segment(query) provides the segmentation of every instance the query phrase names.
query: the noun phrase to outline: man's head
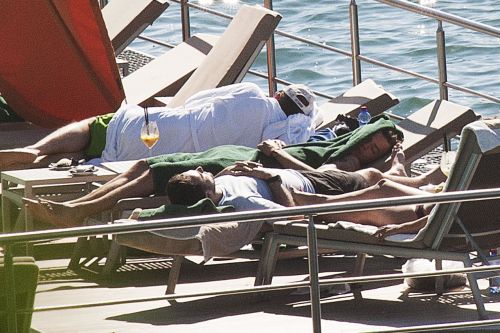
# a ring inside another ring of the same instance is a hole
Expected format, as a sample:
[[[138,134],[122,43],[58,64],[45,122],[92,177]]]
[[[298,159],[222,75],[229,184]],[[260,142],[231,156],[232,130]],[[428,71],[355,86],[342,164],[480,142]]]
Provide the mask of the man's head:
[[[275,94],[275,98],[279,101],[280,106],[287,116],[294,114],[302,113],[308,116],[312,114],[316,107],[315,96],[311,90],[307,86],[300,84],[292,84],[279,91]]]
[[[398,137],[397,133],[390,129],[385,128],[370,136],[361,142],[352,150],[351,154],[359,159],[361,165],[364,165],[373,162],[389,153],[397,142],[402,140],[402,138]]]
[[[188,171],[175,175],[168,181],[166,189],[169,199],[172,204],[180,204],[189,206],[194,204],[200,200],[208,197],[209,198],[213,199],[215,194],[215,188],[214,177],[212,173],[203,171],[202,167],[198,167],[197,169]]]

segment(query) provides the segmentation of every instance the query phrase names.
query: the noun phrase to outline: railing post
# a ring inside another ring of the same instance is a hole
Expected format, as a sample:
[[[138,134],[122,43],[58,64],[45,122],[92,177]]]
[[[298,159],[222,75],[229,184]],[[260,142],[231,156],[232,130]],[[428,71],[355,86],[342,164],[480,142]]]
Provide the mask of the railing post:
[[[442,21],[438,20],[438,27],[436,31],[437,55],[439,75],[439,79],[440,99],[443,100],[448,100],[448,88],[445,84],[447,81],[447,71],[446,60],[445,37],[445,33],[442,26]]]
[[[308,246],[308,261],[309,269],[310,289],[311,311],[311,316],[313,323],[313,333],[321,333],[321,312],[320,295],[319,276],[318,253],[316,228],[314,222],[314,215],[309,215],[307,238]]]
[[[360,61],[358,57],[360,55],[359,34],[358,16],[357,5],[355,0],[351,0],[349,8],[350,18],[350,28],[351,42],[352,64],[353,86],[361,83],[361,65]]]
[[[189,37],[190,39],[190,17],[189,8],[188,4],[189,0],[181,0],[181,15],[182,31],[182,35],[183,41],[186,41]]]
[[[268,78],[269,96],[273,96],[277,90],[276,75],[275,49],[274,32],[273,32],[270,37],[266,43],[266,52],[267,60],[268,74]],[[268,9],[273,10],[273,5],[272,0],[264,0],[264,7]]]

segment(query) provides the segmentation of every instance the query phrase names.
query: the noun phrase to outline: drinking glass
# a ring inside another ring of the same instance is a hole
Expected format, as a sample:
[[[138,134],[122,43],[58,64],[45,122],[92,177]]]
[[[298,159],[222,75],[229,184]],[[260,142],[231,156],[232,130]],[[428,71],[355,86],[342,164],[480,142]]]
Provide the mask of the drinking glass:
[[[454,164],[456,157],[456,151],[444,151],[442,155],[440,165],[441,171],[448,177],[450,171],[453,164]]]
[[[158,142],[159,138],[159,132],[157,124],[155,121],[148,121],[150,122],[146,122],[142,125],[140,138],[148,148],[149,149],[150,149]]]

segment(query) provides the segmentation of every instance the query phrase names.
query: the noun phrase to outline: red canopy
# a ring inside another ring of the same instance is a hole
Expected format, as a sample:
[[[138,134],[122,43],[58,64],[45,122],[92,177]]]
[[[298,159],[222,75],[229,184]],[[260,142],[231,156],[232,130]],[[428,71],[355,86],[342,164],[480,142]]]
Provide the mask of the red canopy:
[[[16,113],[25,119],[41,126],[54,127],[76,120],[80,120],[91,116],[113,112],[117,109],[124,98],[124,94],[113,51],[98,4],[96,0],[55,0],[13,1],[2,1],[0,12],[0,92]]]

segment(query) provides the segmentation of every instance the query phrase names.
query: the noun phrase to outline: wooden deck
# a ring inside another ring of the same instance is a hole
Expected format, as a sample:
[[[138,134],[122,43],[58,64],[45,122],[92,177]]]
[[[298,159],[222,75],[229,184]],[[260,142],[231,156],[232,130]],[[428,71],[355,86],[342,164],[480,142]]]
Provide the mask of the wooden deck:
[[[295,289],[268,293],[264,295],[251,294],[184,299],[172,303],[163,300],[75,309],[35,312],[31,327],[36,331],[45,333],[66,332],[205,332],[312,332],[312,325],[307,291],[302,294]],[[351,293],[336,293],[340,288],[322,293],[322,327],[324,332],[358,332],[396,329],[406,326],[424,325],[477,320],[477,314],[473,300],[468,288],[458,288],[439,297],[431,293],[419,293],[408,291],[402,280],[364,285],[363,300],[355,301]],[[167,258],[132,259],[109,279],[103,279],[98,276],[84,272],[78,274],[66,269],[67,260],[39,261],[41,272],[35,302],[37,308],[48,306],[65,305],[140,298],[151,298],[163,296],[171,260]],[[187,293],[246,287],[252,286],[258,262],[250,260],[218,261],[202,265],[191,263],[183,266],[176,293]],[[303,259],[288,259],[279,262],[275,283],[298,282],[307,280],[307,261]],[[353,268],[354,258],[348,255],[325,255],[320,258],[320,266],[323,277],[341,277]],[[366,269],[368,274],[393,273],[400,272],[404,260],[390,257],[376,257],[367,259]],[[500,319],[500,297],[487,297],[486,306],[491,319]],[[487,296],[487,280],[480,280],[481,291]]]

